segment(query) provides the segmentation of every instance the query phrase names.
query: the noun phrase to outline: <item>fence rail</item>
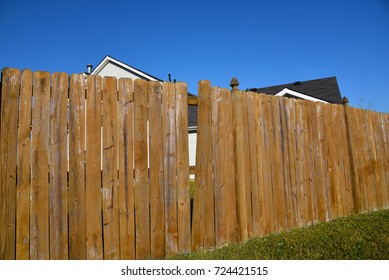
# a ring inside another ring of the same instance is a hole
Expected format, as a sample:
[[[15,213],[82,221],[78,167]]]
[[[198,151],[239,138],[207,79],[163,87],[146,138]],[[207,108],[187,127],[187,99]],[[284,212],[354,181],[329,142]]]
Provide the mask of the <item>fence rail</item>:
[[[0,138],[0,259],[161,259],[175,254],[214,247],[316,222],[389,207],[389,115],[339,105],[325,104],[213,87],[206,81],[200,81],[198,100],[188,97],[185,83],[165,83],[94,76],[72,75],[6,68],[2,70]],[[194,198],[190,198],[188,140],[188,104],[198,104],[198,130]]]

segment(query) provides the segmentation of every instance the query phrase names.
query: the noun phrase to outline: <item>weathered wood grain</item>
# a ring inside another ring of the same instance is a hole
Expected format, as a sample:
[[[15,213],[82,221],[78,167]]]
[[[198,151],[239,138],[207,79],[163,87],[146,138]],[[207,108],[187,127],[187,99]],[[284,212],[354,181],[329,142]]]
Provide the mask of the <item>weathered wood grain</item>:
[[[33,80],[33,96],[34,100],[33,104],[32,117],[31,173],[30,208],[30,259],[46,260],[49,259],[49,186],[48,182],[49,164],[49,134],[50,90],[50,73],[46,72],[35,72]]]
[[[118,112],[117,116],[118,128],[119,176],[119,219],[120,241],[120,259],[124,260],[129,259],[135,259],[135,254],[136,250],[135,243],[135,200],[133,170],[134,172],[134,157],[133,153],[134,145],[134,129],[133,121],[134,117],[133,98],[133,80],[126,78],[119,79],[118,98]]]
[[[177,181],[177,207],[178,247],[179,253],[189,252],[191,247],[190,228],[190,198],[189,175],[189,157],[188,134],[188,102],[187,85],[182,82],[175,82],[175,91],[176,101],[175,105],[176,119],[176,141],[177,163],[176,167]]]
[[[86,117],[86,192],[86,256],[88,260],[100,260],[104,257],[103,252],[102,211],[102,200],[101,189],[102,185],[101,168],[102,146],[101,121],[102,107],[101,109],[102,94],[103,88],[101,76],[89,76],[87,82]]]
[[[148,164],[147,119],[147,85],[145,80],[134,80],[134,142],[135,182],[135,211],[136,233],[136,259],[150,259],[150,236],[149,195],[148,172]]]
[[[18,156],[17,163],[18,167],[17,186],[17,196],[16,201],[17,205],[16,228],[16,260],[25,260],[29,259],[30,241],[29,224],[30,206],[30,197],[31,151],[31,124],[32,94],[32,82],[33,74],[31,70],[23,70],[21,74],[20,100],[19,119],[18,148]]]
[[[20,83],[20,70],[13,68],[4,68],[2,72],[1,120],[0,137],[0,142],[1,148],[0,153],[1,157],[0,190],[0,259],[14,259],[16,254],[15,252],[16,244],[15,236],[16,232],[16,185],[17,153],[18,125],[18,102]]]
[[[165,198],[165,252],[166,256],[170,256],[178,252],[178,232],[177,209],[177,185],[176,170],[177,166],[176,133],[176,114],[175,110],[176,100],[174,85],[173,83],[164,82],[163,85],[163,110],[164,112],[163,117],[164,155],[164,176]]]
[[[199,81],[198,102],[198,122],[197,137],[196,160],[195,188],[194,193],[192,228],[192,250],[197,250],[201,248],[211,248],[215,246],[214,219],[214,201],[212,175],[212,144],[212,134],[210,129],[211,123],[211,89],[209,81]]]
[[[151,234],[151,259],[162,259],[165,254],[165,211],[164,188],[164,170],[163,145],[164,143],[162,121],[162,87],[160,82],[152,82],[148,84],[147,89],[149,109],[149,126],[150,156],[150,212]]]
[[[67,111],[69,80],[67,73],[54,73],[52,76],[52,90],[50,104],[50,198],[49,202],[50,210],[50,259],[68,259],[68,215],[67,206],[68,202],[67,197],[67,168],[68,164],[67,157]]]
[[[70,78],[69,103],[69,259],[86,259],[86,202],[85,197],[86,193],[85,188],[85,80],[83,75],[79,74],[73,74]]]
[[[103,171],[102,169],[103,183],[102,189],[103,195],[102,201],[103,213],[103,225],[104,259],[119,259],[120,257],[119,229],[118,182],[117,172],[118,168],[118,144],[117,105],[117,82],[116,78],[110,77],[105,77],[103,80]]]

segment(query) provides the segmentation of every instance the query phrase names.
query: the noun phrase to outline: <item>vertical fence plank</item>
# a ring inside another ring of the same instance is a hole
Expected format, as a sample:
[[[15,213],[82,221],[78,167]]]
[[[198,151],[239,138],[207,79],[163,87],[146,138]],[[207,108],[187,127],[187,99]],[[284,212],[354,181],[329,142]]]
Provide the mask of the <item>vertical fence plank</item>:
[[[30,209],[29,205],[30,201],[30,181],[31,139],[31,117],[32,95],[32,80],[33,74],[31,70],[23,70],[21,74],[20,100],[19,117],[18,150],[18,156],[17,163],[18,167],[17,186],[17,198],[16,237],[16,259],[19,260],[23,259],[24,260],[29,259],[29,246],[30,242],[29,233],[29,221]]]
[[[246,186],[245,190],[246,202],[245,209],[247,217],[247,233],[248,233],[247,237],[250,238],[253,236],[253,224],[252,201],[252,181],[250,163],[250,154],[249,145],[244,145],[244,157],[246,169],[244,170],[246,179]],[[241,95],[242,105],[242,111],[244,130],[244,139],[249,140],[254,140],[249,134],[249,125],[248,118],[253,116],[247,114],[252,112],[248,110],[247,97],[247,92],[243,91]]]
[[[99,260],[103,259],[102,221],[101,194],[101,115],[102,85],[102,78],[99,76],[89,76],[87,82],[86,118],[86,135],[85,139],[86,143],[86,255],[87,259],[95,260]]]
[[[336,110],[336,106],[331,104],[330,107],[331,109],[329,117],[331,118],[332,127],[330,132],[331,136],[330,140],[331,142],[331,155],[332,161],[331,163],[333,167],[333,179],[334,177],[332,188],[332,193],[334,200],[334,207],[336,207],[336,217],[341,217],[343,214],[343,206],[341,186],[341,181],[342,177],[338,150],[339,143],[338,145],[339,138],[337,137],[339,124],[337,118]]]
[[[68,259],[68,234],[67,191],[67,112],[68,90],[68,75],[65,73],[54,73],[52,76],[52,90],[50,106],[50,259]]]
[[[200,248],[211,248],[215,245],[214,222],[214,202],[212,178],[212,146],[209,144],[212,143],[212,136],[210,128],[211,124],[211,89],[209,81],[199,81],[198,102],[198,120],[197,137],[196,160],[195,187],[194,194],[192,226],[192,250],[197,250]]]
[[[248,125],[249,147],[250,169],[251,179],[250,177],[251,185],[251,196],[252,214],[252,218],[253,236],[260,236],[261,234],[260,216],[261,210],[260,212],[259,196],[258,173],[257,150],[257,144],[255,122],[256,122],[255,113],[255,105],[254,96],[257,94],[253,92],[247,92],[247,115]]]
[[[346,192],[347,187],[346,180],[346,173],[344,163],[345,156],[344,155],[345,147],[342,142],[346,139],[343,136],[344,115],[340,113],[339,109],[343,109],[341,105],[333,105],[333,122],[334,124],[333,135],[336,142],[335,149],[336,147],[336,162],[335,166],[336,166],[337,179],[338,184],[336,190],[338,197],[338,215],[341,217],[345,215],[348,211],[347,206],[348,204]]]
[[[265,233],[266,224],[265,197],[265,192],[264,177],[266,176],[264,171],[266,163],[264,158],[265,146],[265,132],[264,128],[263,107],[263,94],[255,94],[254,99],[254,107],[255,128],[256,150],[256,155],[255,153],[257,164],[257,190],[258,200],[257,202],[259,206],[258,212],[259,218],[259,232],[256,233],[260,236],[263,236]],[[255,192],[253,189],[253,194],[254,202],[255,204],[256,196]],[[255,227],[254,232],[255,234]]]
[[[354,124],[354,120],[353,120],[350,107],[345,103],[343,107],[344,112],[345,126],[345,132],[347,152],[346,156],[348,157],[349,175],[349,184],[350,182],[349,191],[349,200],[351,204],[350,212],[354,214],[358,213],[358,207],[357,196],[360,194],[357,194],[357,184],[358,180],[355,168],[355,156],[352,149],[355,149],[355,145],[354,140],[352,136],[352,131]]]
[[[311,156],[311,145],[310,141],[311,135],[311,124],[309,108],[310,101],[303,100],[302,105],[303,128],[303,132],[302,136],[304,139],[305,146],[304,144],[303,168],[303,176],[304,198],[304,202],[306,206],[307,212],[306,219],[306,223],[310,224],[313,220],[312,194],[312,168],[310,154]]]
[[[271,101],[270,96],[263,96],[263,102],[261,110],[262,114],[264,133],[264,145],[263,149],[264,155],[263,162],[264,166],[264,170],[263,172],[264,178],[263,182],[264,186],[264,192],[265,214],[265,233],[268,234],[274,232],[274,207],[273,192],[272,181],[271,152],[271,146],[270,139],[272,131],[271,106]]]
[[[20,86],[20,70],[12,68],[4,68],[2,72],[1,121],[0,143],[1,147],[0,153],[1,157],[0,194],[0,202],[1,206],[0,215],[0,259],[15,259],[16,254],[15,250],[16,246],[15,238],[16,230],[16,178],[17,150],[18,128],[18,102]]]
[[[122,260],[131,259],[135,259],[135,214],[134,195],[133,162],[134,160],[133,151],[133,83],[132,79],[122,78],[119,79],[118,104],[118,120],[119,162],[119,205],[120,251],[120,257]]]
[[[215,208],[215,239],[217,247],[227,242],[226,230],[226,220],[223,211],[225,211],[224,206],[222,194],[223,181],[222,174],[223,173],[222,166],[222,160],[223,154],[221,145],[222,145],[221,134],[224,123],[221,120],[222,109],[220,105],[221,95],[221,89],[217,87],[211,87],[211,119],[212,149],[213,166],[214,174],[214,186]]]
[[[305,173],[306,171],[305,166],[305,162],[306,150],[305,152],[306,139],[305,137],[306,133],[304,125],[304,104],[302,100],[297,100],[296,103],[296,174],[297,182],[296,180],[297,188],[297,197],[298,211],[299,225],[305,225],[308,221],[308,207],[306,197],[307,197],[306,188],[306,182]]]
[[[386,183],[386,207],[389,207],[389,145],[388,146],[389,140],[389,114],[382,114],[381,118],[382,122],[383,125],[381,126],[383,135],[384,135],[385,147],[385,168],[386,180],[388,183],[387,185]]]
[[[177,172],[177,187],[178,233],[178,248],[180,253],[189,252],[191,247],[190,230],[190,198],[189,175],[189,158],[188,135],[188,112],[187,89],[187,84],[178,81],[175,85],[176,105],[175,103],[176,117],[176,126]]]
[[[338,139],[339,146],[338,151],[340,159],[342,177],[341,186],[342,193],[343,211],[343,215],[349,215],[354,213],[354,207],[352,190],[351,171],[350,160],[350,156],[348,150],[349,149],[347,132],[346,117],[344,113],[344,106],[336,106],[337,110],[337,118],[339,125],[338,135],[339,141]]]
[[[102,189],[103,193],[103,225],[104,259],[120,259],[119,236],[118,196],[117,157],[118,130],[117,123],[117,82],[116,78],[110,77],[105,77],[103,80],[103,185]]]
[[[371,196],[372,208],[374,211],[378,210],[379,192],[379,186],[381,182],[380,173],[377,165],[378,161],[377,158],[376,143],[374,127],[374,122],[373,112],[366,110],[365,113],[365,119],[367,130],[368,143],[369,155],[370,177],[370,182],[372,183],[369,187]]]
[[[373,154],[373,150],[371,138],[370,133],[371,133],[370,128],[370,121],[368,115],[368,110],[363,110],[362,118],[363,120],[363,125],[364,129],[361,131],[364,131],[364,143],[363,147],[364,153],[364,159],[363,172],[366,179],[366,193],[367,199],[368,211],[374,211],[376,207],[375,206],[375,201],[374,201],[376,193],[375,192],[374,171]]]
[[[289,195],[287,204],[289,205],[288,209],[291,211],[290,216],[288,223],[290,227],[297,227],[299,219],[298,215],[297,192],[296,162],[296,104],[296,100],[292,98],[286,98],[285,102],[286,109],[285,107],[286,135],[286,145],[288,154],[289,162],[288,166],[285,170],[288,174],[287,178],[288,178],[287,184],[289,184],[288,191]]]
[[[164,146],[164,176],[165,198],[165,247],[166,256],[170,256],[178,252],[178,239],[177,216],[177,206],[176,202],[177,198],[177,189],[176,172],[175,172],[177,164],[176,138],[175,115],[175,92],[173,83],[163,83],[163,99],[164,111],[163,118],[164,139],[165,137]]]
[[[337,169],[336,164],[336,142],[333,133],[334,129],[333,118],[333,105],[327,103],[323,109],[323,120],[325,143],[325,147],[327,162],[327,172],[329,179],[329,203],[331,211],[331,219],[339,217],[338,214],[338,198],[336,188],[337,190],[338,182],[337,184],[338,177],[336,173]]]
[[[134,144],[135,152],[134,156],[135,162],[135,208],[136,230],[136,259],[150,259],[150,231],[149,208],[149,196],[148,173],[147,126],[147,85],[145,80],[134,80]]]
[[[359,156],[359,161],[358,170],[360,178],[360,190],[361,196],[362,212],[369,211],[369,204],[367,192],[368,192],[367,187],[368,186],[366,172],[367,168],[366,157],[365,155],[368,155],[368,151],[366,141],[366,130],[364,118],[364,110],[358,109],[357,108],[356,115],[358,132],[356,132],[357,140],[357,144]]]
[[[272,132],[272,137],[270,141],[273,143],[272,156],[272,175],[273,189],[275,226],[275,230],[279,231],[286,228],[286,214],[285,203],[284,194],[285,196],[284,182],[283,159],[284,159],[282,145],[282,139],[280,111],[280,97],[272,97],[271,100],[272,122],[273,131]]]
[[[237,90],[232,92],[232,101],[234,128],[234,136],[235,142],[234,142],[236,177],[237,196],[238,214],[238,222],[240,234],[240,240],[244,241],[252,236],[252,224],[251,201],[251,184],[250,179],[249,152],[249,147],[244,143],[248,140],[247,109],[246,111],[247,106],[246,93]]]
[[[389,115],[382,113],[380,113],[379,116],[379,128],[381,136],[381,142],[382,152],[380,152],[381,159],[382,163],[382,169],[383,177],[382,188],[383,204],[383,208],[385,209],[389,207],[389,147],[387,131],[388,124],[385,118]]]
[[[283,190],[283,197],[285,209],[284,210],[284,229],[287,229],[291,227],[293,210],[292,212],[291,195],[291,179],[290,164],[289,151],[288,147],[290,146],[289,141],[289,135],[288,121],[290,110],[287,98],[282,98],[279,100],[280,104],[280,137],[282,160],[282,171],[281,175],[283,180],[283,185],[281,186]]]
[[[314,182],[316,190],[317,208],[318,221],[326,221],[327,217],[326,197],[326,193],[325,188],[326,184],[325,167],[324,169],[326,159],[325,159],[323,151],[323,130],[322,115],[322,111],[321,102],[313,103],[312,109],[315,112],[313,117],[315,123],[312,129],[313,149],[312,149],[314,164]]]
[[[85,183],[85,78],[80,74],[73,74],[70,78],[69,103],[69,259],[86,259],[86,226],[85,222],[86,218]]]
[[[213,152],[215,199],[215,223],[216,245],[220,246],[227,243],[237,241],[237,237],[235,197],[235,188],[233,140],[232,111],[231,97],[230,92],[226,89],[222,89],[213,87],[211,95],[212,105],[211,109],[212,111],[212,140]]]
[[[350,111],[351,118],[349,118],[350,124],[350,141],[352,144],[352,148],[351,152],[353,155],[353,159],[355,182],[355,201],[357,213],[361,213],[361,211],[365,211],[364,209],[365,205],[364,201],[364,197],[362,189],[362,183],[363,185],[360,169],[361,160],[360,149],[360,141],[359,139],[361,134],[359,125],[358,116],[358,109],[352,108]]]
[[[380,122],[379,113],[375,112],[371,112],[372,124],[375,147],[375,153],[376,157],[375,166],[376,166],[375,171],[376,176],[375,180],[377,184],[376,192],[377,194],[376,203],[377,201],[377,209],[383,209],[384,205],[383,198],[383,187],[386,183],[383,171],[383,165],[382,156],[384,153],[383,147],[382,132],[380,128]]]
[[[48,184],[49,160],[49,112],[50,90],[50,74],[47,72],[34,72],[33,90],[32,135],[31,170],[31,190],[30,197],[31,201],[30,216],[30,259],[49,259],[49,188]]]
[[[149,108],[149,121],[150,157],[150,212],[151,234],[151,259],[163,259],[165,252],[164,248],[165,246],[164,240],[165,226],[165,219],[164,190],[163,179],[164,181],[163,164],[163,144],[162,111],[162,90],[160,82],[149,82],[147,87]]]
[[[316,128],[317,125],[316,120],[316,111],[315,102],[305,101],[304,106],[306,118],[305,117],[306,125],[306,142],[307,144],[306,149],[307,153],[306,158],[306,170],[308,202],[308,217],[309,223],[318,222],[318,215],[317,192],[317,187],[315,183],[315,168],[316,164],[315,161],[314,148],[315,150],[314,143],[317,139]]]

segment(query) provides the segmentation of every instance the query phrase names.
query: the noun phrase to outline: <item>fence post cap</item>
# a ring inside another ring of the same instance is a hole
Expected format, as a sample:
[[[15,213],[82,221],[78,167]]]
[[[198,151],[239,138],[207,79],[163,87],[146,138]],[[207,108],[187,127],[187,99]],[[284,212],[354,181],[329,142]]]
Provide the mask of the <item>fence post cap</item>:
[[[233,77],[231,80],[230,85],[232,88],[232,90],[236,90],[239,85],[239,82],[236,77]]]
[[[349,102],[349,101],[346,96],[344,96],[341,102],[344,106],[347,106]]]

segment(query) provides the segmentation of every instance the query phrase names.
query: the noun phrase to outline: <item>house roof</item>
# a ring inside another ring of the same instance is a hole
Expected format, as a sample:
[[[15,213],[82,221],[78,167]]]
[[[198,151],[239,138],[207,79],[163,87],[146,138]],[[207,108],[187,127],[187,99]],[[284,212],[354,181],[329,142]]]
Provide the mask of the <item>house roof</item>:
[[[329,78],[324,78],[306,81],[298,82],[266,87],[260,88],[251,88],[246,91],[251,91],[259,93],[263,93],[271,95],[291,97],[304,99],[332,103],[341,103],[341,96],[336,77],[327,77]],[[197,106],[188,106],[188,117],[189,131],[195,131],[197,127]]]
[[[280,93],[284,90],[282,96],[286,96],[284,95],[300,98],[309,99],[309,97],[314,98],[311,100],[318,99],[317,101],[322,101],[339,104],[341,103],[341,96],[336,77],[327,77],[329,78],[324,78],[305,81],[300,81],[292,83],[266,87],[258,88],[251,88],[246,90],[273,95],[282,95],[278,93]],[[305,95],[308,98],[305,98],[299,94]]]
[[[95,67],[91,73],[93,75],[99,75],[99,74],[105,66],[109,63],[111,63],[132,73],[140,78],[147,80],[160,81],[164,81],[160,79],[147,73],[127,64],[120,61],[111,57],[111,56],[106,55],[104,59]]]

